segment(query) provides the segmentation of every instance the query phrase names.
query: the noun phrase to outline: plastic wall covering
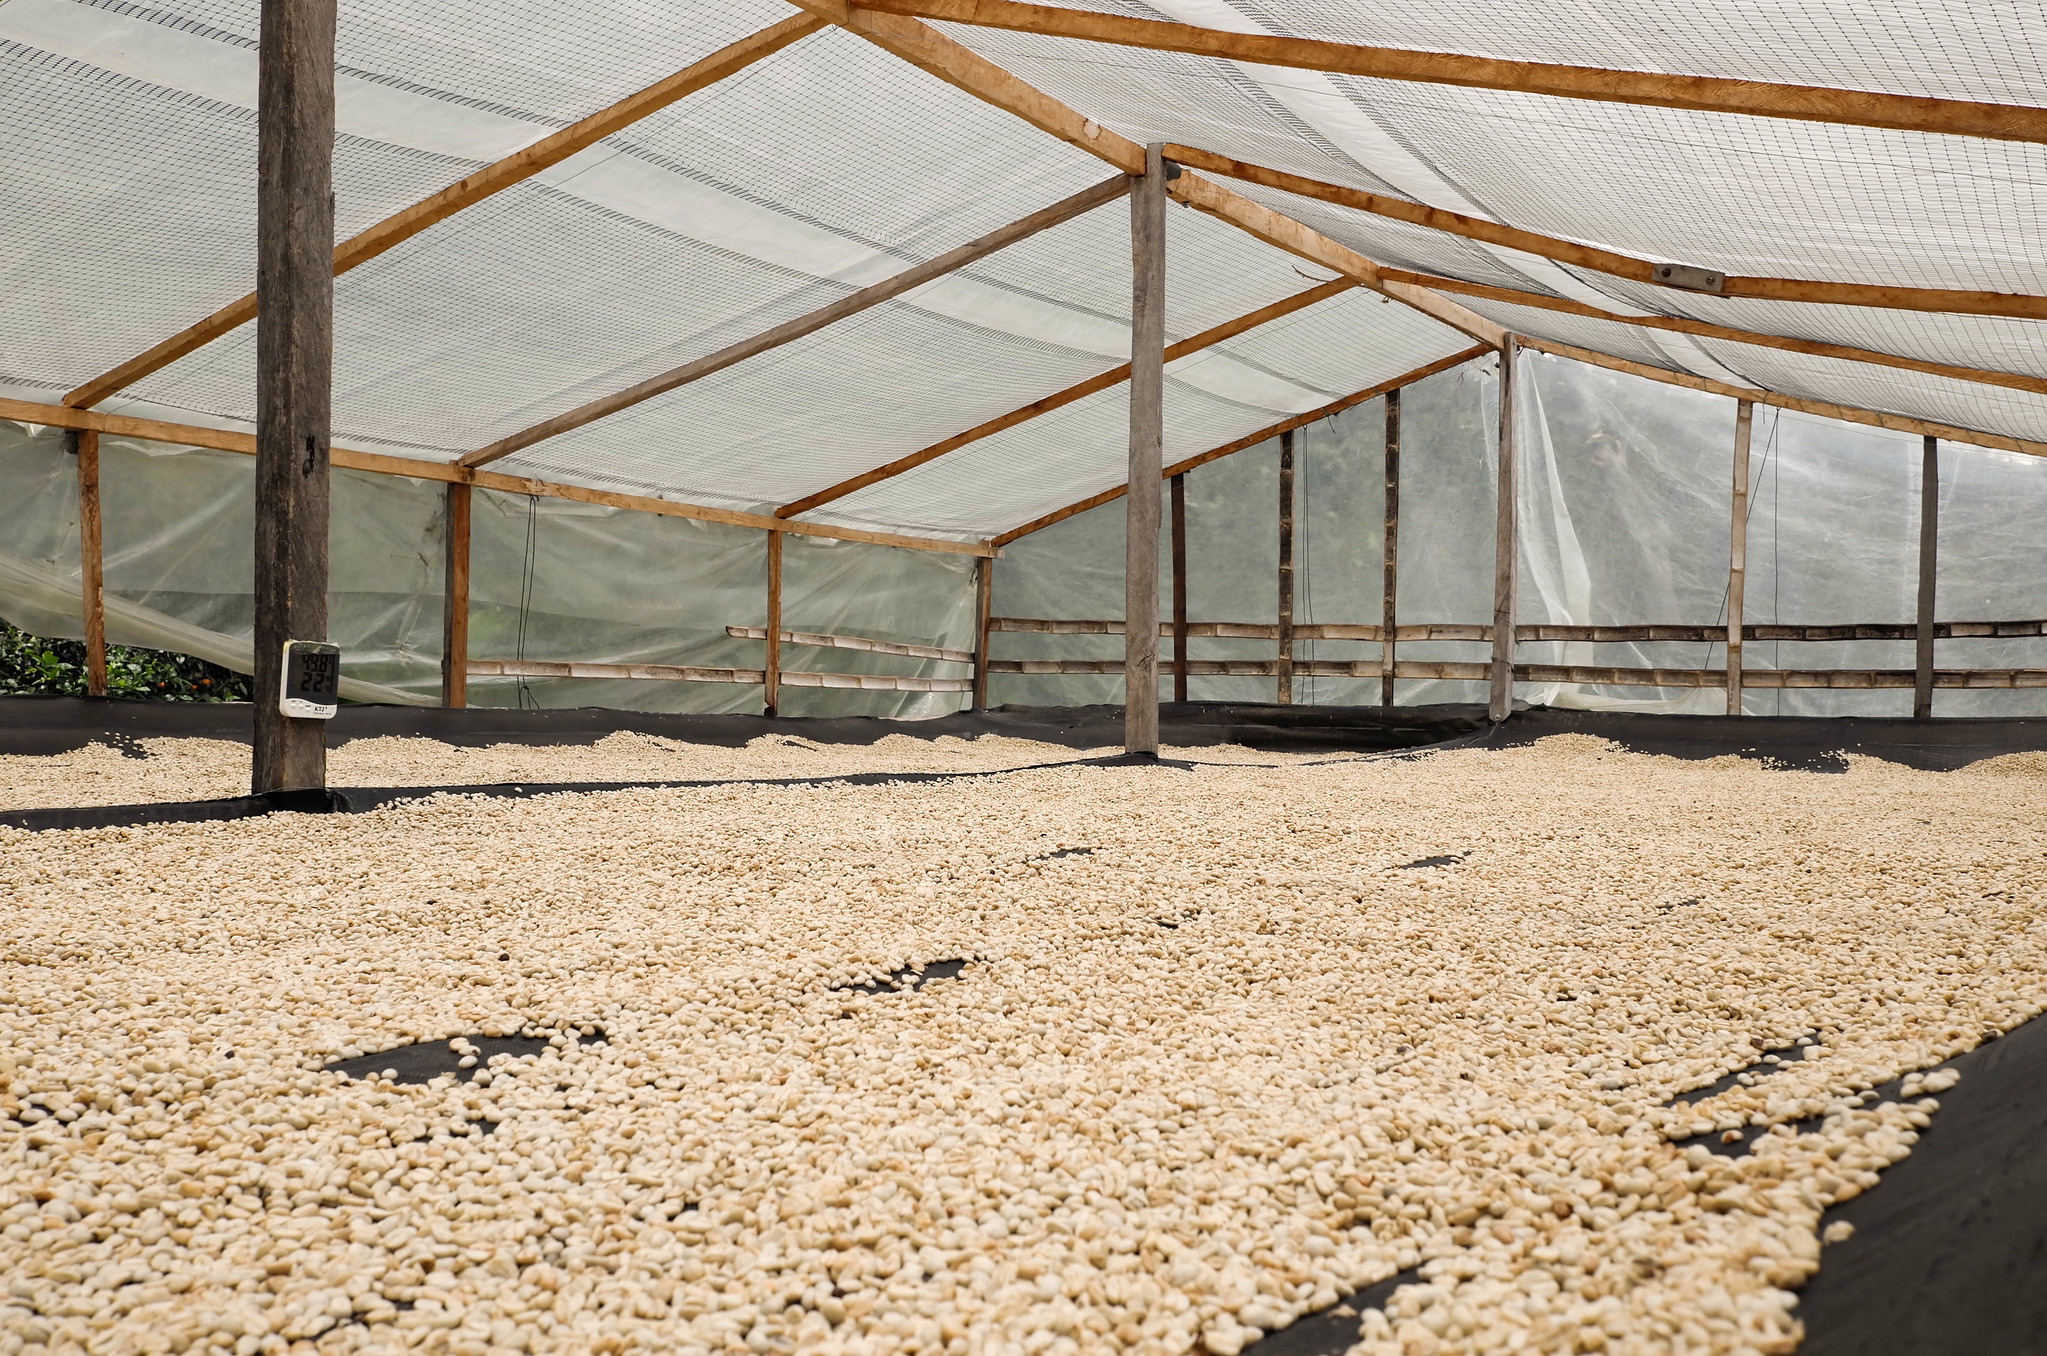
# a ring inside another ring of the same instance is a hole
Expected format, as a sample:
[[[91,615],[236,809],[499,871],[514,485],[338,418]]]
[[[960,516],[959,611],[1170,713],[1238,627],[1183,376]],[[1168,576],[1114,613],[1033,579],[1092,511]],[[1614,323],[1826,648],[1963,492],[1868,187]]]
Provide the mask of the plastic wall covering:
[[[1521,621],[1585,624],[1724,622],[1734,402],[1531,353],[1521,359]],[[758,668],[762,644],[726,637],[724,627],[765,621],[765,538],[749,529],[479,491],[473,524],[472,655]],[[1758,407],[1752,449],[1746,618],[1751,622],[1909,622],[1914,614],[1920,439]],[[248,667],[251,460],[107,437],[101,442],[109,637]],[[333,635],[345,648],[346,695],[365,700],[434,701],[439,681],[442,491],[431,483],[342,471],[335,474]],[[1497,382],[1488,359],[1427,379],[1403,392],[1399,620],[1478,623],[1490,615]],[[1379,617],[1385,403],[1376,400],[1296,434],[1296,622],[1376,622]],[[2007,621],[2047,615],[2047,546],[2025,508],[2047,489],[2047,462],[1950,443],[1941,448],[1939,618]],[[785,627],[972,649],[974,563],[967,557],[785,537]],[[42,635],[79,636],[75,467],[59,431],[0,424],[0,616]],[[1188,474],[1190,619],[1271,623],[1276,617],[1277,440]],[[1013,543],[995,567],[996,615],[1111,619],[1121,615],[1122,504],[1119,500]],[[476,680],[472,703],[710,711],[757,709],[758,686],[597,680]],[[965,705],[965,696],[785,687],[781,708],[791,714],[933,715]],[[1911,667],[1909,642],[1750,643],[1748,668]],[[1725,662],[1721,644],[1524,645],[1523,661],[1698,668]],[[1579,707],[1717,714],[1721,690],[1521,687],[1521,700]],[[1750,714],[1909,714],[1911,692],[1749,689]],[[994,675],[993,703],[1070,705],[1121,700],[1115,675]],[[964,677],[962,664],[785,645],[787,669]],[[1941,667],[2047,667],[2047,639],[1941,641]],[[999,633],[995,658],[1118,658],[1119,638]],[[1942,716],[2047,714],[2047,689],[1937,691]],[[1293,699],[1314,704],[1376,703],[1378,680],[1298,677]],[[1193,678],[1195,700],[1270,701],[1272,678]],[[1482,700],[1478,683],[1402,680],[1401,703]],[[1194,658],[1272,658],[1268,641],[1195,640]],[[1403,644],[1407,659],[1483,660],[1484,645]],[[1373,658],[1376,645],[1302,640],[1299,658]],[[1170,616],[1168,545],[1162,541],[1161,616]]]
[[[1524,623],[1725,623],[1735,402],[1537,354],[1521,358],[1518,618]],[[1745,616],[1749,623],[1909,622],[1915,617],[1920,438],[1758,407],[1753,433]],[[1397,619],[1404,623],[1490,620],[1498,385],[1487,360],[1428,379],[1404,391]],[[1376,623],[1381,607],[1384,403],[1377,400],[1296,434],[1296,623]],[[2047,542],[2027,525],[2024,505],[2047,487],[2047,461],[1959,444],[1942,444],[1937,619],[2016,620],[2047,616]],[[1277,616],[1277,439],[1188,474],[1189,620],[1272,622]],[[996,572],[995,613],[1010,616],[1120,616],[1123,506],[1119,500],[1012,543]],[[1516,700],[1579,708],[1717,714],[1726,708],[1723,690],[1521,685]],[[1722,644],[1523,644],[1522,662],[1697,668],[1724,666]],[[1748,643],[1745,668],[1911,668],[1910,642]],[[1910,715],[1911,690],[1748,689],[1745,712],[1764,715]],[[1117,676],[994,675],[990,701],[1051,704],[1121,700]],[[1941,668],[2047,668],[2047,638],[1940,641],[1935,658]],[[2047,689],[1936,690],[1936,715],[2047,715]],[[995,658],[1117,658],[1119,638],[1001,633],[992,643]],[[1376,703],[1377,679],[1295,678],[1295,702]],[[1273,700],[1273,678],[1191,677],[1193,700]],[[1401,680],[1399,703],[1483,700],[1479,683]],[[1272,659],[1271,642],[1194,639],[1190,657]],[[1484,660],[1486,646],[1446,642],[1400,646],[1402,659]],[[1376,645],[1300,641],[1297,658],[1375,658]],[[1170,641],[1161,643],[1162,695],[1170,697]],[[1169,570],[1161,563],[1162,616],[1170,616]]]
[[[752,530],[570,502],[479,492],[472,514],[471,655],[480,659],[576,660],[760,668],[763,644],[725,636],[726,625],[763,625],[766,607],[764,535]],[[108,640],[176,650],[244,671],[250,668],[253,460],[245,456],[103,437],[100,465]],[[344,648],[343,695],[352,701],[438,703],[442,625],[443,491],[433,482],[339,470],[332,479],[330,637]],[[972,558],[791,536],[785,543],[784,626],[971,650],[973,643]],[[61,431],[0,421],[0,616],[38,635],[82,637],[75,463]],[[471,680],[471,704],[690,711],[759,710],[758,684],[480,678]],[[935,715],[956,708],[960,694],[790,688],[780,704],[786,714]],[[941,661],[784,646],[785,668],[963,677],[967,666]]]

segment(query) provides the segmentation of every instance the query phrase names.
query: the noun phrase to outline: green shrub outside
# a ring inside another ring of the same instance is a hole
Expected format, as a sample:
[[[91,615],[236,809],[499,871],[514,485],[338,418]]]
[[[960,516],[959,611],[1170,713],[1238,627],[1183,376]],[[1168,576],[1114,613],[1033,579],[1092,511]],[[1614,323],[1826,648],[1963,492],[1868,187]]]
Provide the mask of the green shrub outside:
[[[109,645],[107,649],[108,696],[121,698],[192,702],[245,701],[250,697],[250,677],[190,656],[144,648]],[[86,695],[85,648],[82,642],[39,638],[0,621],[0,694]]]

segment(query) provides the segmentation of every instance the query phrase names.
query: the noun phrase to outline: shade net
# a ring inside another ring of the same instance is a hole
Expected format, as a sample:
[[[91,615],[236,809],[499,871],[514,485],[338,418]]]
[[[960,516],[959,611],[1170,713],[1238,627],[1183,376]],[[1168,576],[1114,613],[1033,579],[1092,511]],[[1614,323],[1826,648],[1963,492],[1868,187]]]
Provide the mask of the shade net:
[[[810,312],[1109,177],[1098,160],[846,33],[822,30],[343,274],[336,282],[336,442],[444,461]],[[1347,77],[957,26],[942,31],[1124,137],[1186,143],[1287,171],[1646,257],[1740,274],[2047,294],[2047,150],[2040,146]],[[0,394],[47,403],[254,288],[257,0],[6,0],[0,34]],[[1128,205],[1115,201],[804,339],[517,453],[502,471],[758,512],[808,497],[1110,369],[1129,357]],[[337,48],[336,233],[343,238],[794,11],[778,0],[609,0],[597,9],[370,0],[343,13]],[[1097,9],[1221,28],[1515,58],[2038,105],[2047,24],[2036,7],[1700,0],[1538,11],[1461,0],[1405,0],[1360,9],[1319,0],[1102,0]],[[1539,617],[1661,620],[1711,611],[1714,478],[1733,402],[1531,357],[1524,608]],[[723,632],[764,618],[759,534],[555,501],[478,497],[477,655],[522,643],[556,657],[757,664],[759,647]],[[1273,189],[1231,186],[1383,265],[1635,315],[1667,315],[1946,365],[2047,378],[2041,321],[1709,296],[1654,287]],[[109,439],[110,624],[215,658],[247,633],[246,461]],[[1362,291],[1277,319],[1170,366],[1165,404],[1166,460],[1195,457],[1462,351],[1466,335]],[[997,535],[1123,483],[1128,397],[1119,385],[834,500],[806,516],[849,527],[973,539]],[[2047,395],[2016,387],[1463,297],[1460,303],[1519,332],[1660,370],[2017,439],[2047,439]],[[374,581],[341,589],[354,681],[425,700],[437,685],[439,489],[421,481],[339,476],[336,563]],[[1897,610],[1891,594],[1812,580],[1828,551],[1895,585],[1895,523],[1856,546],[1858,496],[1911,500],[1893,465],[1914,438],[1768,413],[1784,495],[1769,511],[1788,571],[1772,603],[1860,615]],[[1410,400],[1415,561],[1400,606],[1484,617],[1492,427],[1487,382],[1470,367],[1417,386]],[[847,624],[955,649],[972,641],[964,559],[790,539],[790,625]],[[1314,609],[1369,603],[1377,401],[1301,431],[1302,521],[1325,563],[1302,566]],[[1177,340],[1294,295],[1331,275],[1207,215],[1169,212],[1167,338]],[[66,616],[62,452],[17,428],[6,467],[20,531],[0,603],[51,627]],[[244,326],[138,382],[101,408],[245,430],[255,415],[255,326]],[[1197,594],[1231,610],[1257,601],[1268,454],[1257,446],[1196,471],[1194,516],[1244,582],[1203,575]],[[2031,492],[2036,462],[1954,447],[1954,519],[2019,552],[2020,527],[1997,497]],[[741,688],[480,682],[480,700],[744,707]],[[899,712],[944,709],[955,696],[806,691],[789,701]],[[1017,544],[1016,561],[1089,534],[1121,513],[1113,503]],[[1945,562],[1965,596],[2016,608],[2025,587]],[[958,668],[834,652],[789,659],[946,677]],[[1558,700],[1706,703],[1710,694],[1579,692]],[[1897,702],[1897,694],[1782,693],[1785,706]],[[1581,662],[1705,663],[1648,645]],[[2024,693],[1942,693],[1948,705],[2025,703]],[[1347,700],[1365,689],[1317,679],[1303,698]],[[1023,588],[1034,567],[1003,565],[997,590]],[[2023,642],[1953,643],[2009,658]],[[1403,699],[1468,691],[1403,685]],[[1413,657],[1479,658],[1454,644]]]

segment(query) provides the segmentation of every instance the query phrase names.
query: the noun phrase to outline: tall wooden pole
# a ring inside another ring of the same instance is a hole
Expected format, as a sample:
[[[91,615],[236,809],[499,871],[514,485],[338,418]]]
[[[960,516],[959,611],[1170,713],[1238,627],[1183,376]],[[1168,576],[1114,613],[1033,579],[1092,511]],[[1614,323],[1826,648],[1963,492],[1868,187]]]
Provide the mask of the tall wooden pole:
[[[988,704],[988,682],[990,623],[992,607],[992,574],[994,563],[993,557],[979,557],[975,562],[976,623],[971,710],[985,710]]]
[[[1917,594],[1917,621],[1914,706],[1914,719],[1931,719],[1932,711],[1937,564],[1938,470],[1938,438],[1927,436],[1923,438]]]
[[[1385,430],[1384,473],[1385,477],[1382,585],[1381,706],[1391,707],[1395,702],[1397,551],[1398,536],[1401,393],[1397,387],[1385,396]]]
[[[1182,703],[1188,701],[1188,630],[1185,472],[1172,477],[1170,481],[1170,516],[1171,544],[1174,701]]]
[[[1131,192],[1133,279],[1131,372],[1129,382],[1129,449],[1126,483],[1125,752],[1156,756],[1158,745],[1157,643],[1158,621],[1157,577],[1163,460],[1163,387],[1166,170],[1160,142],[1146,147],[1146,173]]]
[[[780,669],[780,637],[782,630],[782,563],[783,533],[771,530],[767,537],[767,620],[765,630],[764,692],[764,716],[777,716]]]
[[[1294,668],[1293,654],[1294,568],[1294,491],[1295,469],[1293,431],[1286,431],[1280,435],[1278,514],[1277,640],[1275,701],[1279,704],[1292,704]]]
[[[468,657],[469,593],[472,487],[466,483],[450,483],[445,490],[446,532],[444,571],[444,637],[442,663],[442,703],[447,708],[466,708],[466,685]]]
[[[99,464],[99,433],[94,430],[79,430],[70,435],[77,460],[78,512],[81,543],[81,584],[87,694],[96,697],[107,696],[107,662],[104,623],[103,554]]]
[[[1508,335],[1501,346],[1499,358],[1499,415],[1496,522],[1496,559],[1489,717],[1492,722],[1504,721],[1511,712],[1513,680],[1512,669],[1515,644],[1515,592],[1517,559],[1516,510],[1515,370],[1518,346],[1515,336]]]
[[[279,709],[284,642],[327,639],[334,212],[331,167],[335,123],[334,82],[336,0],[262,0],[259,64],[257,198],[258,349],[254,556],[253,791],[322,786],[325,782],[325,723],[287,718]]]
[[[1730,561],[1727,597],[1726,670],[1726,715],[1742,715],[1745,562],[1749,472],[1754,406],[1752,401],[1738,401],[1732,476],[1732,504],[1730,528]]]

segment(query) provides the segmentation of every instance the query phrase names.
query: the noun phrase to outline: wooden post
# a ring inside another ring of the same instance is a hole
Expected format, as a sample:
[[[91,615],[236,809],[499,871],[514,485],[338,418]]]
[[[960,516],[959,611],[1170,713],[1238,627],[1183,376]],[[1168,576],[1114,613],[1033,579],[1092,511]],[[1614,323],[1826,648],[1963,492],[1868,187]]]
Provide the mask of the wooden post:
[[[325,722],[286,718],[279,708],[284,642],[327,638],[334,219],[332,173],[336,0],[263,0],[259,59],[257,196],[258,346],[254,553],[253,791],[325,785]]]
[[[446,485],[446,534],[444,572],[444,637],[442,663],[442,697],[444,708],[466,708],[466,684],[468,659],[469,593],[472,485],[457,482]]]
[[[992,608],[992,574],[994,562],[993,557],[979,557],[975,561],[976,623],[971,710],[985,710],[988,703],[988,673],[990,658],[990,620]]]
[[[1163,387],[1166,170],[1159,142],[1146,147],[1146,173],[1131,192],[1133,277],[1131,373],[1129,383],[1129,444],[1126,493],[1125,752],[1156,756],[1158,745],[1157,643],[1158,619],[1157,575],[1163,459]]]
[[[1489,713],[1492,722],[1504,721],[1511,712],[1513,682],[1512,667],[1515,644],[1515,594],[1517,555],[1516,520],[1515,367],[1518,347],[1515,336],[1508,335],[1500,347],[1498,463],[1498,480],[1496,514],[1496,561]]]
[[[1917,623],[1913,714],[1915,719],[1931,719],[1932,711],[1937,564],[1938,470],[1938,439],[1930,435],[1923,438],[1917,594]]]
[[[81,582],[87,695],[101,697],[107,696],[107,667],[104,622],[103,555],[99,468],[99,433],[94,430],[76,430],[71,436],[72,448],[77,459],[78,513],[81,544]]]
[[[1397,388],[1387,393],[1385,400],[1385,442],[1384,447],[1385,503],[1382,574],[1381,706],[1391,707],[1395,702],[1397,546],[1398,534],[1400,430],[1401,394]]]
[[[767,618],[765,630],[764,693],[764,715],[772,718],[778,714],[778,692],[780,681],[779,650],[782,627],[782,559],[783,533],[771,530],[767,535]],[[977,665],[977,680],[981,668]]]
[[[1172,615],[1174,639],[1174,702],[1188,702],[1188,636],[1185,472],[1170,477],[1171,518]]]
[[[1293,691],[1294,521],[1294,433],[1288,430],[1280,435],[1278,518],[1278,539],[1276,703],[1292,704]]]
[[[1730,562],[1727,595],[1726,667],[1726,715],[1742,715],[1745,561],[1749,468],[1754,408],[1753,401],[1738,401],[1732,477],[1732,513],[1730,527]]]

